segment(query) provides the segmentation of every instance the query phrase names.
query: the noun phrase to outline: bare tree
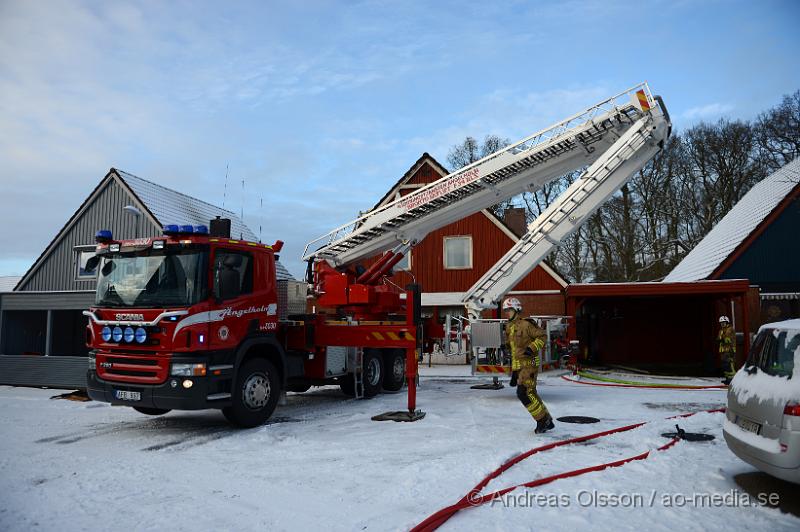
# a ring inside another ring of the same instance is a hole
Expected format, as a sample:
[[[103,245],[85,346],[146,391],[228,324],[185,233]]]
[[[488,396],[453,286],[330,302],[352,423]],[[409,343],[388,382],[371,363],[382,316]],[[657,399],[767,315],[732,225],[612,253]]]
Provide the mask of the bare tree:
[[[663,150],[639,172],[580,228],[567,238],[548,258],[571,282],[633,281],[660,280],[724,217],[752,186],[767,175],[800,155],[800,90],[785,97],[780,104],[760,115],[755,123],[723,119],[711,124],[700,123],[680,133],[673,133]],[[540,215],[582,173],[577,171],[552,181],[534,192],[526,192],[491,209],[500,216],[508,206],[523,205],[529,221]],[[460,168],[508,144],[508,140],[488,135],[481,144],[471,137],[451,149],[448,160],[453,167]]]
[[[484,139],[482,144],[479,145],[475,138],[469,136],[460,144],[452,146],[447,156],[447,160],[452,170],[457,170],[466,166],[502,149],[510,144],[510,139],[488,134]],[[501,219],[505,210],[515,204],[512,198],[492,206],[488,209]]]
[[[785,95],[780,104],[760,115],[756,123],[756,140],[759,152],[765,164],[772,170],[776,170],[783,166],[800,155],[800,89],[791,95]]]
[[[457,170],[466,166],[509,145],[511,140],[494,135],[487,135],[484,139],[482,144],[479,144],[477,140],[471,136],[467,136],[461,144],[451,147],[446,159],[453,170]]]

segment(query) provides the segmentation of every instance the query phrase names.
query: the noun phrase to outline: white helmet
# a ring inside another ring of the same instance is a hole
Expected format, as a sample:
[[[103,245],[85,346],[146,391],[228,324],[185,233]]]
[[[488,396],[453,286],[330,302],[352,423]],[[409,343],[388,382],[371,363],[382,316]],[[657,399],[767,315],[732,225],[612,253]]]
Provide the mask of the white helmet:
[[[518,312],[522,311],[522,306],[519,300],[516,298],[511,297],[506,299],[503,303],[502,308],[503,311],[510,309],[514,309]]]
[[[730,321],[728,317],[724,315],[723,315],[719,317],[719,323],[721,324],[726,323],[730,323]]]

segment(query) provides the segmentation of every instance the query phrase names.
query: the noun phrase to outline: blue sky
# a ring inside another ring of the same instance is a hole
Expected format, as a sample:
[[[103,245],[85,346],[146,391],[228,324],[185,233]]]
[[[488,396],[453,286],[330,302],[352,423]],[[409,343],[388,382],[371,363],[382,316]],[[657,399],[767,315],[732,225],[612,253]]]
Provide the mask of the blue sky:
[[[299,256],[306,242],[349,220],[373,205],[425,150],[445,164],[448,148],[468,136],[495,134],[515,140],[645,79],[664,98],[678,128],[722,117],[751,119],[800,87],[800,1],[738,1],[392,2],[187,2],[80,2],[0,0],[0,224],[0,275],[22,274],[112,166],[221,205],[226,163],[230,169],[226,207],[244,212],[245,222],[266,241],[286,240],[282,260],[296,276],[303,272]]]

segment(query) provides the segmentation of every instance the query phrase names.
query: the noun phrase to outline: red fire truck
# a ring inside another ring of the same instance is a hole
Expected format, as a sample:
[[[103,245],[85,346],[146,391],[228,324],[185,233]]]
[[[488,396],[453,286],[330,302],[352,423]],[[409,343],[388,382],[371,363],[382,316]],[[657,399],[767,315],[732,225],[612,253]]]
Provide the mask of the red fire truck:
[[[272,245],[230,239],[228,220],[211,220],[211,231],[205,226],[166,226],[163,237],[115,241],[110,231],[98,231],[95,261],[98,272],[97,305],[84,313],[89,317],[88,343],[91,348],[88,376],[88,394],[95,400],[128,405],[145,414],[158,415],[173,409],[185,410],[219,408],[230,421],[240,426],[256,426],[267,420],[276,407],[282,390],[303,391],[314,385],[339,384],[346,394],[371,398],[383,389],[397,391],[416,375],[418,305],[400,303],[419,301],[417,287],[401,290],[390,285],[356,285],[353,272],[326,271],[322,262],[315,278],[322,293],[316,306],[332,308],[332,312],[306,313],[306,283],[276,280],[276,255],[282,247],[280,240]],[[352,288],[348,298],[345,283]],[[289,315],[290,308],[300,311]]]
[[[162,237],[116,241],[110,231],[98,231],[94,265],[98,270],[96,305],[84,313],[89,319],[87,335],[90,348],[88,390],[91,399],[132,406],[143,413],[157,415],[172,409],[219,409],[235,424],[254,427],[269,419],[283,391],[303,391],[314,385],[338,384],[346,394],[364,398],[408,385],[408,412],[393,412],[389,419],[412,421],[425,415],[416,410],[417,351],[422,344],[419,286],[397,287],[388,276],[410,248],[434,230],[525,191],[535,191],[557,177],[578,168],[587,169],[532,225],[515,246],[463,297],[471,319],[478,319],[481,309],[496,307],[501,297],[662,148],[671,126],[661,98],[653,97],[645,83],[610,98],[438,180],[363,215],[308,244],[302,258],[309,263],[305,283],[277,280],[275,260],[283,242],[268,245],[231,239],[229,220],[212,220],[210,226],[166,226]],[[368,270],[360,264],[373,256],[381,256]],[[307,295],[314,306],[308,313]]]

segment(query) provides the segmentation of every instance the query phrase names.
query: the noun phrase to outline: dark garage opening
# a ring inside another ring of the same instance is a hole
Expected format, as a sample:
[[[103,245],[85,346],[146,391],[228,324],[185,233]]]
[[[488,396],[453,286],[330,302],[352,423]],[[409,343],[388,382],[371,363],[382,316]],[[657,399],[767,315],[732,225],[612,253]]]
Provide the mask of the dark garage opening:
[[[8,355],[44,355],[45,351],[47,320],[47,311],[43,310],[27,311],[4,311],[2,323],[2,353]]]
[[[88,352],[86,345],[86,330],[87,318],[83,316],[81,310],[60,310],[53,311],[51,339],[51,348],[50,353],[54,355],[87,356]]]

